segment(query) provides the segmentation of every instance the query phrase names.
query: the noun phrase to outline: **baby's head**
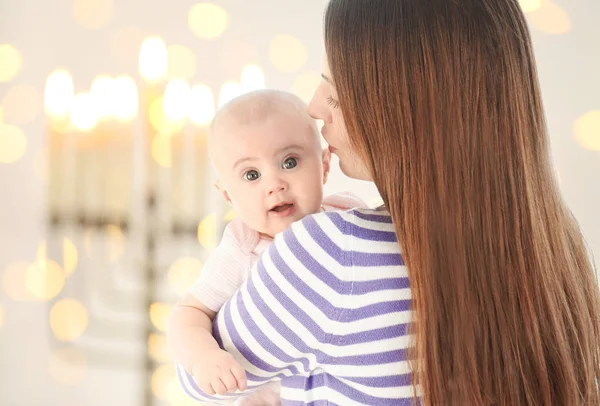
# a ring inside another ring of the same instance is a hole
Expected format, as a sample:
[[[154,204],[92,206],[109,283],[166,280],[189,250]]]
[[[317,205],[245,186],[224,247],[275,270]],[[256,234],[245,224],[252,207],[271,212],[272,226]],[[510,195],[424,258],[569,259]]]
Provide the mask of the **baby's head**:
[[[226,200],[233,205],[241,219],[250,227],[263,234],[272,236],[284,230],[292,223],[320,210],[323,197],[323,189],[330,167],[330,153],[321,147],[320,136],[315,122],[308,114],[306,104],[294,94],[273,90],[261,90],[245,94],[229,102],[218,111],[209,132],[208,147],[210,158],[218,175],[217,186]]]

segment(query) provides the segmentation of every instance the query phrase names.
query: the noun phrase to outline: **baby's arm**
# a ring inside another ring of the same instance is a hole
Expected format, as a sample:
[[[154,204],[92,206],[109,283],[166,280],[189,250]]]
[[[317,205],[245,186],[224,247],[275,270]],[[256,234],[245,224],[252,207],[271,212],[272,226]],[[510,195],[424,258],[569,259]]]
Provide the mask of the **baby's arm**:
[[[168,329],[169,343],[174,360],[193,376],[195,382],[204,392],[211,395],[232,392],[237,389],[244,390],[246,386],[246,375],[244,370],[229,353],[221,349],[212,334],[212,322],[216,314],[191,295],[187,294],[184,298],[179,301],[175,307],[170,318]]]

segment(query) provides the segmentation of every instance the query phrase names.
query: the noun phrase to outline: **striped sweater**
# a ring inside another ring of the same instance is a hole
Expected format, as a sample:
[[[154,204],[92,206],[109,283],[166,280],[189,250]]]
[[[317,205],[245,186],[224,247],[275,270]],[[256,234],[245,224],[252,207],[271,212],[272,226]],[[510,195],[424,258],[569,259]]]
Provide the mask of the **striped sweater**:
[[[407,272],[401,256],[391,220],[387,213],[363,209],[356,209],[345,212],[327,212],[308,216],[278,236],[264,253],[244,284],[222,308],[215,320],[214,333],[219,344],[236,358],[247,371],[248,391],[269,382],[281,380],[281,396],[283,405],[413,405],[413,391],[406,353],[412,337],[406,333],[411,318],[410,307],[411,297]],[[237,393],[223,396],[203,394],[182,367],[177,366],[178,379],[189,396],[200,401],[218,402],[241,395]]]

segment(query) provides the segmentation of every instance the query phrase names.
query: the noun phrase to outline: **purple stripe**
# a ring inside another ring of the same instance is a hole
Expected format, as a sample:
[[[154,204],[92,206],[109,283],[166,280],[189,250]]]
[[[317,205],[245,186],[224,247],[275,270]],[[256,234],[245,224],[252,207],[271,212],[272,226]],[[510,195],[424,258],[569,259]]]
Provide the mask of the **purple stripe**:
[[[251,314],[248,310],[244,302],[241,294],[238,294],[236,300],[241,320],[243,321],[247,329],[252,335],[256,341],[260,343],[265,350],[278,359],[285,363],[290,364],[289,369],[292,374],[297,375],[301,373],[295,366],[291,365],[294,362],[300,362],[304,368],[304,372],[310,371],[309,360],[305,358],[300,359],[291,357],[282,351],[280,347],[275,345],[271,340],[261,329],[255,322]],[[260,297],[252,280],[248,280],[247,288],[249,293],[252,298],[256,297]],[[266,320],[272,324],[283,324],[281,321],[276,315],[273,314]]]
[[[392,266],[400,266],[405,264],[400,253],[369,253],[357,251],[344,251],[331,240],[311,215],[301,221],[305,228],[314,241],[320,246],[342,265],[347,266],[351,265],[369,267]],[[352,226],[352,230],[341,230],[345,234],[351,232],[353,236],[360,238],[361,228],[344,221],[344,225],[348,224]],[[387,241],[384,239],[380,238],[371,241]],[[391,241],[396,241],[395,234]],[[331,214],[339,215],[338,213]]]
[[[411,406],[414,404],[412,398],[384,398],[369,395],[346,384],[329,374],[320,374],[311,376],[307,378],[303,377],[299,377],[289,378],[282,382],[282,386],[287,388],[302,389],[308,391],[315,388],[324,387],[328,387],[359,403],[371,405],[378,405]]]
[[[408,328],[411,324],[402,324],[381,328],[375,329],[367,331],[340,336],[336,336],[331,342],[340,347],[371,342],[375,342],[388,339],[402,337],[409,334]]]
[[[361,294],[384,290],[397,289],[404,289],[410,287],[406,277],[379,279],[371,281],[357,282],[350,281],[346,282],[339,279],[320,264],[301,244],[292,230],[288,229],[282,235],[289,249],[302,265],[311,272],[321,281],[338,293],[346,294],[349,286],[353,286],[353,293]],[[390,254],[376,253],[372,254],[342,251],[326,237],[322,230],[315,225],[313,232],[317,229],[325,239],[319,240],[307,229],[316,243],[326,250],[335,260],[343,266],[349,268],[353,265],[360,266],[399,266],[398,273],[405,273],[400,268],[403,264],[400,254]],[[293,273],[289,269],[277,251],[277,242],[268,248],[269,255],[273,257],[275,252],[280,260],[276,265],[284,275]]]
[[[326,400],[321,400],[313,401],[309,403],[306,403],[302,401],[291,400],[287,400],[283,398],[281,398],[282,404],[282,406],[339,406],[339,405],[330,401]]]
[[[279,369],[271,365],[264,361],[255,354],[245,342],[237,330],[233,321],[231,311],[231,301],[228,301],[218,316],[224,318],[224,322],[233,344],[246,360],[261,370],[272,373],[279,372]]]
[[[348,212],[348,213],[352,214],[361,219],[369,221],[382,223],[387,224],[393,224],[392,219],[390,215],[372,214],[367,214],[362,212],[358,210],[352,210]]]
[[[354,377],[340,376],[339,378],[359,384],[366,386],[377,388],[386,388],[406,386],[412,385],[412,374],[408,373],[409,374],[402,374],[389,376],[369,377]]]
[[[339,212],[328,212],[328,216],[330,219],[343,234],[354,236],[364,240],[374,241],[397,242],[397,238],[394,232],[370,229],[359,226],[357,224],[351,223],[343,219]],[[307,220],[316,223],[315,218],[307,218]],[[350,227],[346,226],[350,225]]]
[[[367,353],[359,355],[336,357],[330,357],[324,362],[333,365],[363,366],[366,365],[381,365],[398,362],[407,361],[407,353],[406,349],[398,349],[400,350],[387,351],[376,353]]]

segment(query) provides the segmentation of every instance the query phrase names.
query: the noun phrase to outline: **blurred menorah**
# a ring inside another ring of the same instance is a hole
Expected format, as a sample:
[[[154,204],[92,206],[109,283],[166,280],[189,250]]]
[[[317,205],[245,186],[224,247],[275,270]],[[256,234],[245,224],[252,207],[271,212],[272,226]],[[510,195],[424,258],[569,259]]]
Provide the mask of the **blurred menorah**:
[[[142,44],[139,61],[141,85],[129,76],[100,76],[93,81],[89,92],[75,94],[73,80],[66,70],[56,70],[47,78],[45,94],[49,172],[47,243],[40,255],[47,259],[38,271],[45,297],[49,300],[52,344],[61,350],[66,362],[77,363],[80,356],[92,367],[124,368],[139,367],[143,372],[145,393],[141,403],[145,406],[155,405],[155,399],[169,400],[173,405],[180,396],[166,345],[165,328],[171,306],[197,276],[204,259],[216,244],[224,226],[234,215],[214,191],[206,151],[207,127],[215,112],[216,104],[211,89],[204,83],[191,88],[185,80],[176,78],[165,79],[168,57],[166,46],[159,37],[149,37]],[[220,88],[219,105],[242,92],[265,86],[260,67],[250,66],[243,71],[240,83],[228,82]]]

